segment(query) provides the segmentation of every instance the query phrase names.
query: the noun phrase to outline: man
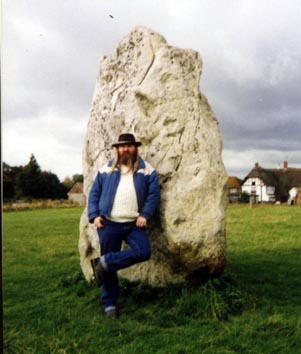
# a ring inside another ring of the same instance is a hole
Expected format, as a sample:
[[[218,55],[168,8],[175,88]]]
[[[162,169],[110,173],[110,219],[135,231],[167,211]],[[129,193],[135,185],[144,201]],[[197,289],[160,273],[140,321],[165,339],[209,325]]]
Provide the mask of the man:
[[[119,136],[118,142],[112,145],[116,150],[116,158],[110,161],[98,172],[89,194],[88,209],[89,222],[94,224],[97,228],[101,250],[101,257],[91,261],[97,285],[102,286],[101,299],[105,314],[109,317],[118,317],[117,299],[119,293],[117,271],[149,259],[151,254],[150,246],[145,227],[155,211],[159,200],[160,190],[158,176],[155,170],[138,155],[138,147],[142,144],[136,141],[133,134],[123,134]],[[130,247],[121,251],[122,240]]]

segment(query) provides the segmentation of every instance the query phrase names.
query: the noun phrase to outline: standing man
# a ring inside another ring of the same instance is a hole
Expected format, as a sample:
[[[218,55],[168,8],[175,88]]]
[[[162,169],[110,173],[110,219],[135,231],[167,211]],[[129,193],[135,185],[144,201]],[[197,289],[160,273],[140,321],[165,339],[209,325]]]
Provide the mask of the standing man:
[[[138,147],[142,144],[136,141],[133,134],[123,134],[119,136],[118,142],[112,145],[116,150],[116,158],[110,161],[98,172],[90,191],[88,205],[88,214],[89,222],[94,224],[97,228],[101,250],[101,256],[91,261],[97,285],[102,287],[102,304],[107,317],[118,317],[117,299],[119,294],[117,271],[149,259],[151,254],[150,244],[145,229],[147,223],[154,213],[158,204],[160,193],[158,175],[151,165],[144,161],[138,154]],[[130,247],[121,251],[122,240]]]

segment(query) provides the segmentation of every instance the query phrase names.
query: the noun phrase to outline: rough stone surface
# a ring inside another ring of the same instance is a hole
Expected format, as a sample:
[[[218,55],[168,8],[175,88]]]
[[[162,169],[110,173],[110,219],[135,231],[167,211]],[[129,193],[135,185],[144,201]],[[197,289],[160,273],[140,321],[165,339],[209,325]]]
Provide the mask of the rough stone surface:
[[[218,123],[205,97],[199,90],[199,82],[203,63],[198,53],[192,50],[184,50],[168,45],[162,36],[144,27],[137,27],[121,41],[113,54],[102,58],[91,109],[83,155],[84,192],[87,197],[97,171],[108,159],[114,157],[111,145],[121,133],[131,132],[144,144],[139,150],[142,157],[152,164],[159,174],[161,187],[161,199],[159,211],[149,226],[148,231],[152,246],[152,256],[151,260],[122,271],[121,275],[131,280],[145,280],[152,284],[159,285],[187,281],[222,272],[226,263],[225,251],[226,245],[225,218],[227,177],[221,156],[222,144]],[[99,244],[95,227],[88,223],[86,210],[81,217],[79,248],[82,271],[88,281],[93,277],[89,259],[99,256]]]

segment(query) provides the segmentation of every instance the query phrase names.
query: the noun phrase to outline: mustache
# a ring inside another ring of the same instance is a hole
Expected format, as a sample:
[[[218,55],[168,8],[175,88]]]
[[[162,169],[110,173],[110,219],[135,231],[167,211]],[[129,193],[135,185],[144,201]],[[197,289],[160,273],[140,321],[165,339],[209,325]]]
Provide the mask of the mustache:
[[[130,151],[126,151],[121,154],[118,151],[118,162],[119,164],[130,165],[134,165],[134,164],[137,160],[138,154],[136,150],[134,153],[128,152]]]

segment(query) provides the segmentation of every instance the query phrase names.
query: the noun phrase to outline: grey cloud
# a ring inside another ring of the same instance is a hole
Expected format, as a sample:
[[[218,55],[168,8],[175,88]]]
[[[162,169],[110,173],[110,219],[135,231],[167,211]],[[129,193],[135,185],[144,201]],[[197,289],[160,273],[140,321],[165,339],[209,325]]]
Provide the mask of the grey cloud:
[[[301,8],[299,1],[281,2],[270,5],[256,0],[243,2],[231,1],[220,3],[218,8],[209,2],[193,1],[187,3],[180,1],[142,1],[134,0],[129,3],[117,0],[108,2],[91,2],[67,0],[62,2],[54,1],[46,3],[37,0],[25,1],[12,0],[4,2],[4,45],[5,49],[3,75],[3,111],[5,120],[34,119],[48,112],[57,112],[66,117],[65,126],[80,119],[80,125],[87,119],[101,56],[112,53],[119,41],[137,24],[143,24],[161,33],[170,44],[199,51],[204,61],[204,66],[200,86],[202,91],[207,97],[219,121],[225,148],[235,151],[257,148],[263,151],[267,149],[286,152],[301,150],[299,134],[301,127],[300,112],[301,61],[300,30],[297,13]],[[82,140],[81,130],[72,130],[62,151]],[[53,144],[65,140],[59,131],[53,139]],[[261,12],[256,11],[260,5]],[[251,160],[254,155],[248,155]],[[231,169],[237,168],[232,164]]]
[[[301,122],[300,117],[301,107],[300,92],[299,88],[301,84],[299,72],[301,72],[301,63],[300,68],[295,75],[283,75],[283,78],[275,85],[267,81],[264,74],[261,80],[245,80],[240,83],[235,80],[235,77],[229,77],[228,73],[222,72],[218,73],[223,79],[220,86],[218,80],[208,82],[208,97],[219,120],[224,140],[224,147],[235,149],[244,146],[248,148],[256,146],[265,149],[276,149],[280,150],[301,149],[301,144],[299,136],[301,129]]]

